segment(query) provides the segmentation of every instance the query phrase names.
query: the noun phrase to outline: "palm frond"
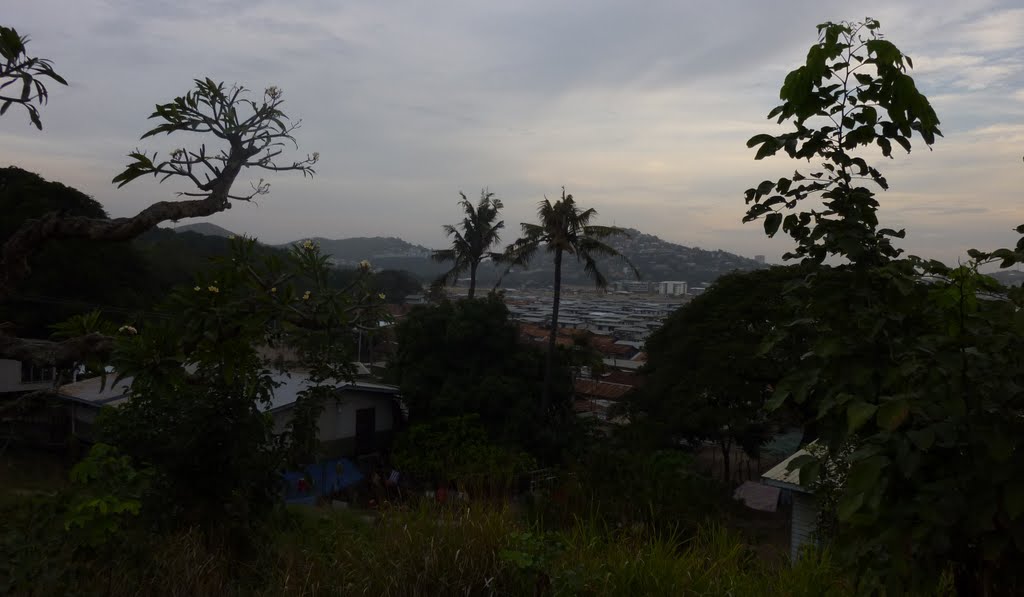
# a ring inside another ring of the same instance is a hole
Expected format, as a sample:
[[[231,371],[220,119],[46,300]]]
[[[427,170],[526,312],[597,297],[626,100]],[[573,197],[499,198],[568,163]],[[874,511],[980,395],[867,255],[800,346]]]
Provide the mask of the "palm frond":
[[[601,238],[605,238],[611,236],[622,236],[629,239],[632,236],[624,229],[613,226],[607,226],[587,225],[583,227],[583,231],[586,236]]]
[[[445,249],[443,250],[434,250],[431,255],[432,260],[439,262],[455,261],[457,258],[455,251],[451,249]]]

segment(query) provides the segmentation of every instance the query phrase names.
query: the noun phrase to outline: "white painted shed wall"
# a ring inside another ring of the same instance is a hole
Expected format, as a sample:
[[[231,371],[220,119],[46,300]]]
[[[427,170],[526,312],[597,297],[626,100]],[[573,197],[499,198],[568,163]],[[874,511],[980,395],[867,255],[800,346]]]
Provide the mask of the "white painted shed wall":
[[[0,392],[18,392],[45,389],[53,385],[53,381],[45,381],[34,383],[22,383],[21,379],[21,361],[9,359],[0,359]]]
[[[793,497],[791,531],[791,559],[795,562],[798,558],[801,549],[804,545],[813,544],[817,521],[818,509],[816,501],[813,495],[800,492],[793,492]]]
[[[375,408],[375,432],[381,432],[393,430],[392,396],[382,394],[360,394],[354,391],[344,392],[342,399],[326,402],[319,420],[319,441],[324,442],[340,439],[354,438],[356,434],[356,412],[362,408]],[[288,408],[274,413],[275,433],[282,433],[292,418],[294,409]]]

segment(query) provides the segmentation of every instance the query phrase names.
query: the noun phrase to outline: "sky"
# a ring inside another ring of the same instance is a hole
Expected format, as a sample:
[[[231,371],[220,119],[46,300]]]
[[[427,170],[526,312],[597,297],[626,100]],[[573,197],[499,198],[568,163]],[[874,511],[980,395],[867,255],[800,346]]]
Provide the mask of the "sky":
[[[0,164],[14,164],[78,188],[99,200],[113,216],[131,216],[155,200],[172,200],[187,185],[141,180],[117,190],[110,182],[135,148],[164,151],[196,139],[140,140],[153,106],[187,92],[197,76],[237,83],[259,91],[273,84],[284,91],[286,113],[301,120],[299,157],[317,150],[322,157],[313,180],[293,173],[271,173],[271,193],[207,220],[274,244],[307,237],[396,236],[437,249],[446,245],[441,225],[459,220],[458,191],[476,199],[484,186],[504,201],[505,241],[514,240],[520,222],[533,220],[538,200],[559,197],[563,184],[580,205],[598,210],[598,223],[632,227],[680,244],[766,257],[774,263],[793,245],[789,237],[766,238],[759,223],[743,224],[743,190],[809,165],[780,156],[756,163],[744,143],[751,135],[785,131],[767,118],[786,73],[801,64],[821,22],[876,17],[886,37],[913,58],[916,84],[932,101],[944,134],[931,151],[919,142],[911,154],[874,160],[892,187],[880,195],[882,226],[908,229],[901,246],[913,254],[954,262],[972,247],[991,249],[1016,244],[1013,227],[1024,222],[1024,9],[1018,2],[943,0],[863,2],[730,0],[715,2],[573,0],[340,2],[325,0],[6,0],[1,23],[30,36],[29,53],[51,59],[70,86],[52,86],[41,133],[14,109],[0,119]]]

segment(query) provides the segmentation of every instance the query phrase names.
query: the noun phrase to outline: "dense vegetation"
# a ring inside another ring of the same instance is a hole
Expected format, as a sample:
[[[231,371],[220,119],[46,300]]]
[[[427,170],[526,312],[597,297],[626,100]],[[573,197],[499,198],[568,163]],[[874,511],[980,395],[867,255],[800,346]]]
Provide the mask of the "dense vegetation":
[[[210,214],[269,190],[262,179],[248,196],[230,190],[244,168],[311,172],[317,154],[277,167],[278,146],[294,139],[276,87],[251,100],[244,89],[200,79],[189,93],[156,108],[153,134],[204,131],[227,145],[221,154],[176,149],[165,162],[139,150],[115,181],[124,185],[143,175],[188,177],[201,198],[156,204],[133,218],[109,219],[98,203],[76,191],[14,168],[2,171],[0,196],[15,217],[3,221],[5,315],[36,334],[53,322],[30,309],[32,292],[97,304],[107,311],[78,316],[58,328],[67,339],[51,344],[3,339],[5,354],[60,368],[113,366],[109,384],[132,378],[128,402],[100,414],[97,442],[71,471],[70,482],[47,491],[4,495],[0,508],[0,592],[13,594],[670,595],[1019,594],[1024,584],[1019,564],[1024,556],[1024,422],[1024,292],[978,273],[982,265],[1024,263],[1024,238],[1015,248],[973,252],[959,268],[904,255],[894,243],[904,232],[880,227],[876,191],[889,183],[867,159],[939,137],[939,119],[908,73],[913,63],[868,21],[823,24],[804,64],[788,75],[770,117],[794,127],[788,133],[755,135],[748,143],[759,160],[780,154],[821,165],[748,189],[746,220],[792,237],[799,265],[728,276],[676,314],[649,340],[650,364],[623,426],[571,416],[573,368],[591,361],[584,343],[561,349],[552,333],[545,353],[523,343],[499,295],[421,306],[396,326],[392,376],[402,391],[411,424],[395,442],[389,461],[408,474],[396,496],[381,482],[375,496],[353,495],[347,511],[283,508],[281,471],[319,459],[318,418],[340,381],[354,379],[352,360],[362,332],[379,331],[386,294],[368,262],[340,272],[313,240],[274,250],[247,238],[206,238],[151,229],[163,220]],[[774,429],[797,424],[818,443],[793,463],[803,485],[819,490],[818,543],[792,564],[755,551],[755,534],[723,530],[745,516],[727,497],[732,487],[703,474],[694,450],[703,440],[756,453]],[[554,262],[552,321],[557,324],[562,261],[577,261],[599,287],[606,282],[598,256],[618,256],[604,240],[623,231],[590,223],[595,214],[564,194],[540,204],[537,224],[528,224],[500,261],[521,268],[543,248]],[[0,27],[0,81],[62,81],[47,61],[28,60],[23,37]],[[269,415],[277,365],[310,372],[287,426],[276,430]],[[495,232],[498,204],[484,194],[480,204],[464,204]],[[37,125],[46,88],[18,99]],[[477,242],[478,251],[449,255],[471,269],[491,245]],[[139,275],[108,289],[110,269]],[[152,272],[144,264],[170,251],[178,256]],[[204,184],[192,169],[211,172]]]

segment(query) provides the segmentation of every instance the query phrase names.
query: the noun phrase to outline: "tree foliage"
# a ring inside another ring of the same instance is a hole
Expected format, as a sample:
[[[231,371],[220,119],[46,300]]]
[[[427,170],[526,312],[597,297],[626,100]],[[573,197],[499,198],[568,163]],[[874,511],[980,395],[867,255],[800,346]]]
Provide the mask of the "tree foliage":
[[[316,444],[316,417],[295,416],[289,428],[278,434],[267,412],[277,386],[272,374],[276,366],[298,367],[307,373],[312,384],[299,395],[296,412],[317,414],[337,383],[352,377],[353,329],[379,320],[377,300],[358,283],[343,290],[328,286],[329,262],[313,243],[293,248],[285,259],[275,254],[258,259],[253,239],[234,239],[232,254],[214,271],[198,277],[194,286],[178,288],[159,311],[159,317],[121,328],[114,354],[118,380],[131,379],[130,399],[118,407],[106,410],[101,421],[101,438],[139,462],[153,467],[157,474],[156,509],[167,513],[167,519],[211,525],[227,522],[244,523],[278,501],[278,471],[289,461],[308,461]],[[285,363],[279,364],[264,351],[277,348],[286,349]]]
[[[516,447],[509,448],[494,444],[475,413],[461,416],[440,417],[429,422],[415,424],[398,438],[393,455],[396,466],[424,481],[447,483],[455,479],[461,487],[498,493],[514,489],[519,476],[537,466],[534,459]]]
[[[160,134],[197,133],[222,147],[208,150],[205,141],[197,147],[174,149],[165,159],[138,149],[129,155],[132,161],[112,182],[122,186],[142,176],[151,175],[165,181],[170,178],[185,179],[192,189],[178,193],[188,199],[155,202],[132,217],[110,218],[94,216],[70,216],[55,210],[27,221],[5,239],[0,260],[0,296],[7,296],[31,271],[30,260],[47,242],[60,239],[86,239],[92,241],[121,241],[133,238],[164,221],[208,216],[230,208],[232,200],[246,201],[269,192],[269,184],[262,179],[251,184],[251,191],[240,193],[234,188],[237,177],[249,169],[273,171],[298,171],[310,176],[319,157],[317,153],[286,163],[277,162],[287,144],[296,144],[293,135],[300,123],[290,121],[282,109],[283,93],[276,87],[267,88],[259,100],[250,99],[247,89],[207,80],[195,80],[195,89],[165,104],[158,105],[150,118],[161,122],[143,135],[143,139]]]
[[[887,190],[887,179],[858,152],[875,144],[885,157],[891,157],[894,142],[909,153],[914,133],[930,146],[940,134],[936,113],[907,72],[913,61],[880,35],[878,21],[869,19],[861,23],[826,23],[818,26],[819,41],[809,49],[805,64],[788,74],[779,94],[783,102],[767,115],[780,123],[791,121],[795,130],[781,135],[759,134],[748,140],[748,147],[757,148],[755,159],[770,157],[781,151],[793,159],[822,159],[821,169],[806,175],[799,173],[773,181],[767,180],[746,191],[746,201],[750,206],[743,221],[763,218],[766,233],[772,237],[781,227],[798,245],[787,257],[800,257],[820,264],[828,254],[840,255],[858,263],[876,264],[899,255],[900,251],[892,246],[891,238],[902,238],[905,232],[879,228],[876,212],[879,203],[870,187],[862,185],[862,180]],[[785,215],[785,211],[800,208],[808,198],[819,197],[822,207]]]
[[[537,448],[544,430],[560,418],[542,421],[536,416],[544,367],[543,354],[535,348],[520,342],[518,328],[500,297],[492,294],[485,298],[459,301],[444,300],[434,305],[416,307],[396,325],[398,351],[391,361],[391,374],[401,389],[404,402],[408,405],[410,422],[421,422],[440,417],[474,414],[495,441]],[[569,386],[567,373],[556,388],[559,410],[568,410]]]
[[[459,204],[466,216],[458,226],[444,225],[445,234],[452,239],[452,245],[450,249],[434,251],[431,258],[440,262],[453,262],[453,267],[439,278],[440,284],[455,284],[459,276],[468,271],[470,275],[468,298],[474,298],[479,265],[486,260],[498,260],[501,256],[501,252],[492,252],[490,248],[500,241],[500,232],[504,227],[504,221],[497,220],[499,212],[503,206],[502,202],[486,189],[482,189],[479,202],[475,207],[460,191],[461,200]]]
[[[603,241],[609,237],[627,233],[618,227],[597,226],[590,223],[598,215],[594,208],[584,210],[579,207],[571,194],[566,194],[563,186],[561,198],[553,203],[546,198],[538,204],[538,223],[521,223],[522,237],[509,246],[503,259],[509,263],[509,269],[516,266],[527,266],[541,248],[552,255],[555,267],[554,272],[551,326],[540,409],[543,416],[549,407],[554,373],[554,364],[560,302],[562,266],[564,255],[571,256],[584,265],[584,271],[594,282],[599,289],[607,286],[607,280],[598,266],[597,257],[613,257],[621,259],[631,267],[638,278],[640,274],[628,259]]]
[[[150,307],[169,287],[155,279],[152,262],[147,262],[145,255],[129,242],[93,243],[82,238],[45,244],[32,258],[36,268],[34,275],[23,281],[7,300],[0,303],[0,322],[11,322],[13,327],[10,331],[26,337],[45,338],[49,335],[48,326],[88,310],[105,307],[107,316],[119,321],[130,313]],[[25,222],[52,212],[78,217],[105,218],[107,214],[100,204],[86,194],[58,182],[48,181],[38,175],[12,166],[0,169],[0,210],[5,216],[0,224],[0,245]]]
[[[1024,461],[1019,440],[1024,434],[1020,414],[1024,408],[1024,298],[1020,289],[1007,289],[977,271],[987,254],[972,252],[975,259],[955,268],[913,257],[900,259],[889,238],[903,234],[877,228],[877,203],[871,191],[853,182],[862,175],[885,188],[883,177],[861,157],[861,149],[873,145],[888,157],[894,142],[908,150],[915,131],[927,145],[933,143],[939,120],[907,74],[912,61],[878,33],[878,21],[860,23],[826,23],[819,28],[820,40],[809,52],[807,64],[789,75],[781,93],[785,103],[770,114],[794,122],[797,132],[781,136],[759,135],[749,141],[762,158],[783,148],[790,157],[825,159],[822,173],[766,183],[747,192],[748,220],[763,216],[769,236],[781,225],[798,243],[791,255],[817,264],[830,256],[846,257],[851,263],[834,267],[820,266],[789,292],[801,314],[782,329],[781,340],[798,335],[813,339],[798,365],[778,384],[772,403],[808,405],[832,458],[855,445],[836,509],[839,551],[860,569],[861,590],[898,594],[910,590],[930,592],[945,572],[952,572],[959,595],[1014,594],[1022,587],[1018,563],[1024,555]],[[803,483],[813,483],[824,464],[811,454],[796,461]],[[775,209],[788,208],[818,192],[827,208],[783,215]]]
[[[774,345],[770,351],[761,353],[757,347],[774,334],[776,329],[792,320],[795,314],[785,295],[787,287],[806,272],[806,268],[790,266],[727,275],[720,278],[705,292],[674,312],[646,342],[648,360],[644,370],[645,384],[632,403],[634,422],[645,430],[647,439],[664,447],[676,447],[681,442],[713,441],[721,449],[728,479],[730,453],[736,445],[754,457],[773,429],[765,407],[771,388],[795,363],[803,351],[801,346],[792,341]]]
[[[24,107],[28,113],[31,124],[41,131],[42,125],[38,108],[47,103],[49,95],[45,79],[67,86],[65,79],[54,70],[52,60],[29,56],[27,49],[29,37],[20,35],[12,27],[0,26],[0,116],[6,113],[13,104]]]

